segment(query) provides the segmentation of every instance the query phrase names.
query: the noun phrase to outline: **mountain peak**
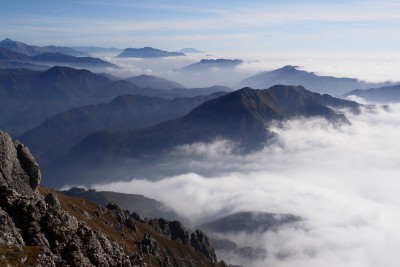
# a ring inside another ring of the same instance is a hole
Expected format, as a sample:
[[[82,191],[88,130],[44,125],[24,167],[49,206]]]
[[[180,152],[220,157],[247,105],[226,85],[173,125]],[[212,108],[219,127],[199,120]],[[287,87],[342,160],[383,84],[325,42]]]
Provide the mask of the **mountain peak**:
[[[170,52],[158,49],[151,47],[145,47],[141,48],[127,48],[121,53],[116,57],[125,58],[130,58],[128,57],[135,58],[160,58],[164,57],[181,56],[187,56],[183,53],[179,52]]]
[[[8,38],[5,39],[0,42],[1,43],[13,43],[14,41]]]

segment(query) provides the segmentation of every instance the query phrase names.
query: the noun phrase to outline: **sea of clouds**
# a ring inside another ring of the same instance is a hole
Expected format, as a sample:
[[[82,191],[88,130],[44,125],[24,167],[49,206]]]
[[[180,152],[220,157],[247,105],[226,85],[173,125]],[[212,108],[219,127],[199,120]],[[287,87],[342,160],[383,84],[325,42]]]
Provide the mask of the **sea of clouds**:
[[[104,185],[92,185],[95,189],[142,194],[160,200],[190,221],[192,227],[211,220],[240,211],[258,211],[293,214],[303,218],[298,224],[284,226],[277,230],[251,234],[240,233],[225,236],[240,245],[258,247],[266,250],[266,258],[247,259],[231,253],[220,254],[227,262],[249,266],[305,266],[309,267],[332,266],[398,266],[400,235],[398,228],[400,224],[400,140],[400,105],[393,105],[388,109],[365,110],[360,114],[345,113],[353,125],[333,126],[321,118],[291,120],[279,125],[270,126],[270,130],[277,134],[274,142],[260,151],[245,155],[232,154],[234,144],[223,140],[208,144],[201,143],[178,147],[171,155],[174,161],[169,164],[186,171],[181,174],[164,178],[157,181],[150,181],[140,176],[128,182],[117,182]]]
[[[125,78],[144,74],[158,76],[181,83],[184,86],[189,88],[200,87],[207,87],[215,85],[223,85],[235,88],[244,79],[266,71],[271,71],[282,67],[286,65],[295,65],[308,72],[314,72],[319,75],[354,78],[369,82],[399,81],[398,70],[400,67],[400,53],[380,52],[373,53],[353,52],[349,53],[329,52],[275,52],[255,53],[231,52],[217,51],[213,53],[202,53],[188,54],[187,56],[150,59],[126,58],[119,58],[115,55],[99,54],[98,56],[121,67],[120,69],[109,70],[110,73],[121,78]],[[234,59],[242,59],[243,63],[232,69],[228,69],[214,68],[206,72],[194,72],[190,73],[178,71],[183,67],[198,62],[202,59],[219,59],[217,58]]]

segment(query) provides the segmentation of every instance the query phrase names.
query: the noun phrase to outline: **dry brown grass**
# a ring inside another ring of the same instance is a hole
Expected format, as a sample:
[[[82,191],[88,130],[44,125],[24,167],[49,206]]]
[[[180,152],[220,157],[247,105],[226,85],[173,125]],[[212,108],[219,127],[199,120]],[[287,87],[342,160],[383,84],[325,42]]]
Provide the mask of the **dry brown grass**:
[[[136,252],[140,252],[139,243],[142,241],[144,232],[150,233],[153,238],[157,241],[160,247],[161,256],[169,256],[175,258],[181,258],[180,263],[186,265],[190,261],[196,265],[194,266],[217,266],[198,253],[188,245],[184,245],[178,240],[170,240],[162,236],[151,226],[145,223],[136,222],[137,232],[133,233],[131,230],[124,226],[123,229],[123,236],[115,227],[119,224],[113,215],[112,217],[111,211],[107,211],[98,217],[94,214],[98,209],[98,205],[85,199],[71,197],[55,191],[60,201],[62,208],[75,217],[80,221],[84,221],[88,225],[94,230],[99,231],[105,234],[109,240],[116,241],[119,245],[123,246],[128,255]],[[54,190],[44,187],[40,187],[39,192],[44,196]],[[153,259],[151,266],[159,266]],[[105,223],[106,222],[112,222],[111,226]],[[148,256],[143,259],[147,260]]]
[[[11,247],[0,245],[0,266],[20,267],[35,266],[37,263],[39,255],[43,253],[44,249],[42,247],[26,246],[21,248]]]

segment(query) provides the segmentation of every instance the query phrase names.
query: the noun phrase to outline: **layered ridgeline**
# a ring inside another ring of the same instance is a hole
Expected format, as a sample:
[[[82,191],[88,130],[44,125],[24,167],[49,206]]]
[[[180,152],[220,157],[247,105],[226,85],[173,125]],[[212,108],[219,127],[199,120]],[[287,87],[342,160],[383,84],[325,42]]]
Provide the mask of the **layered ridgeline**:
[[[205,72],[217,69],[222,69],[229,70],[233,69],[239,65],[243,63],[243,61],[239,59],[203,59],[199,62],[197,62],[184,67],[180,69],[179,70],[179,71],[184,72]]]
[[[393,103],[400,102],[400,84],[398,85],[390,86],[378,88],[374,88],[363,90],[357,89],[359,90],[354,90],[344,95],[344,97],[348,97],[353,96],[359,97],[365,100],[370,102],[385,103]]]
[[[187,56],[183,53],[179,52],[170,52],[150,47],[145,47],[141,48],[127,48],[116,57],[123,58],[157,58],[168,57],[183,56]]]
[[[118,96],[127,94],[151,96],[170,98],[180,96],[186,96],[203,95],[218,91],[231,90],[225,87],[199,88],[195,89],[177,88],[169,90],[153,88],[142,88],[137,86],[126,80],[112,80],[102,75],[95,74],[86,70],[79,70],[66,67],[54,67],[44,71],[37,71],[22,69],[0,69],[0,115],[0,129],[5,130],[14,136],[20,135],[43,122],[46,119],[58,113],[80,106],[108,102]]]
[[[109,62],[102,60],[98,58],[90,57],[78,57],[65,54],[61,53],[55,53],[47,52],[32,56],[21,53],[15,52],[11,50],[4,48],[0,48],[0,66],[4,67],[5,66],[9,65],[17,67],[20,66],[25,66],[22,64],[28,64],[26,68],[29,68],[30,64],[34,67],[40,64],[39,66],[43,66],[43,64],[54,66],[56,65],[61,66],[65,66],[83,68],[99,69],[100,68],[119,68],[118,66]]]
[[[6,130],[14,135],[20,134],[37,125],[47,118],[65,110],[78,106],[109,101],[119,95],[134,93],[140,91],[140,89],[127,81],[112,81],[102,76],[94,74],[86,70],[80,70],[64,67],[54,67],[50,69],[42,72],[23,69],[6,69],[0,70],[0,112],[2,115],[0,119],[0,129]]]
[[[323,94],[329,94],[335,96],[340,96],[352,90],[359,89],[364,89],[389,85],[391,83],[379,83],[377,84],[364,82],[356,79],[348,78],[339,78],[328,76],[320,76],[314,73],[300,70],[298,66],[286,66],[276,70],[266,72],[247,78],[238,84],[238,88],[246,87],[246,86],[254,88],[267,88],[276,84],[295,85],[301,85],[309,90]]]
[[[183,116],[199,105],[207,101],[225,94],[226,93],[215,93],[210,95],[193,97],[168,99],[156,97],[151,97],[136,95],[127,95],[119,96],[107,103],[96,104],[79,107],[57,114],[45,120],[44,122],[23,134],[19,139],[29,146],[40,164],[43,166],[67,153],[70,149],[85,137],[98,131],[111,130],[125,130],[150,126],[165,121]]]
[[[272,135],[267,129],[271,122],[285,120],[298,117],[322,117],[333,123],[350,123],[345,116],[334,111],[329,107],[348,108],[358,112],[359,105],[355,102],[338,99],[330,96],[313,93],[300,86],[275,86],[265,90],[257,90],[245,88],[206,102],[181,118],[158,124],[154,126],[141,129],[115,132],[101,132],[88,136],[78,144],[64,157],[45,168],[45,182],[55,186],[62,186],[67,180],[69,184],[84,184],[89,185],[95,182],[103,182],[115,179],[130,179],[134,176],[142,174],[149,178],[152,163],[160,158],[167,157],[172,150],[177,146],[199,142],[210,142],[220,139],[227,139],[237,144],[237,153],[244,153],[262,148],[271,139]]]
[[[185,88],[181,84],[162,78],[150,75],[141,75],[137,76],[131,77],[125,79],[140,87],[144,88],[148,87],[152,88],[165,89],[167,90],[177,88]]]
[[[283,227],[300,227],[301,218],[297,216],[289,214],[278,214],[263,212],[243,211],[228,215],[198,226],[198,228],[206,231],[212,242],[216,251],[217,255],[223,255],[230,258],[240,258],[242,262],[254,262],[258,260],[262,260],[266,258],[269,252],[264,248],[257,242],[250,242],[250,237],[243,240],[242,236],[254,236],[262,234],[268,231],[277,231]]]
[[[0,244],[0,266],[119,266],[123,267],[144,266],[226,266],[223,262],[218,263],[208,237],[200,229],[191,233],[178,221],[168,221],[164,219],[143,219],[136,213],[121,209],[117,203],[109,203],[106,208],[85,200],[71,197],[61,194],[47,188],[39,187],[40,179],[40,172],[39,168],[27,147],[18,142],[12,140],[5,132],[0,132]]]
[[[56,46],[52,45],[48,46],[39,46],[29,45],[25,43],[17,41],[14,41],[8,38],[6,38],[0,42],[0,48],[3,48],[11,50],[15,52],[25,54],[31,56],[35,56],[42,53],[60,53],[73,56],[86,56],[89,54],[74,49],[69,47]]]

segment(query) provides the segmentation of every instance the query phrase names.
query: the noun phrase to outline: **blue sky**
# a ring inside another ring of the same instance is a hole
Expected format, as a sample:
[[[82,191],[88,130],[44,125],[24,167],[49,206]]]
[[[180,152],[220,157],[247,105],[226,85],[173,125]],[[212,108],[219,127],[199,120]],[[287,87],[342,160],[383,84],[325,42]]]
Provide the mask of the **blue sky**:
[[[338,0],[274,1],[239,1],[235,0],[203,1],[172,1],[84,0],[71,1],[27,0],[12,1],[1,0],[0,17],[0,38],[8,38],[38,45],[92,45],[108,47],[114,46],[119,48],[151,46],[171,50],[178,50],[184,47],[193,47],[207,51],[220,51],[224,50],[237,51],[295,51],[397,51],[400,46],[400,1],[381,0],[381,1]]]

